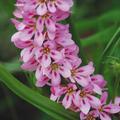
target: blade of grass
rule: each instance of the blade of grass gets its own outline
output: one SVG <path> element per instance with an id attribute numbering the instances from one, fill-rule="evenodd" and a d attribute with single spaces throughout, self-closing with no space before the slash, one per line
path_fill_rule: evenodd
<path id="1" fill-rule="evenodd" d="M 118 43 L 120 36 L 120 27 L 119 27 L 111 39 L 106 46 L 101 56 L 100 55 L 100 60 L 98 62 L 99 67 L 97 68 L 99 68 L 98 70 L 99 72 L 103 72 L 102 69 L 103 71 L 105 66 L 102 65 L 104 60 L 108 57 L 106 56 L 110 56 L 111 54 L 112 49 L 113 50 L 116 45 L 116 43 Z"/>
<path id="2" fill-rule="evenodd" d="M 106 56 L 107 53 L 110 52 L 110 51 L 119 39 L 120 35 L 120 27 L 119 27 L 111 39 L 108 43 L 103 52 L 101 57 L 104 58 L 102 57 Z"/>

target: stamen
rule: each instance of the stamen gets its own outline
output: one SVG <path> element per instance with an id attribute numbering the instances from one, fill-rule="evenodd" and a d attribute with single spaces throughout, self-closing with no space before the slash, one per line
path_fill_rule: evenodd
<path id="1" fill-rule="evenodd" d="M 102 106 L 98 108 L 99 112 L 103 112 L 103 110 Z"/>
<path id="2" fill-rule="evenodd" d="M 69 95 L 73 93 L 74 92 L 73 88 L 69 88 L 67 91 L 68 96 Z"/>
<path id="3" fill-rule="evenodd" d="M 73 69 L 71 71 L 71 76 L 75 76 L 76 75 L 76 71 L 77 70 Z"/>
<path id="4" fill-rule="evenodd" d="M 89 114 L 88 115 L 86 119 L 87 120 L 95 120 L 95 117 L 93 115 Z"/>
<path id="5" fill-rule="evenodd" d="M 85 91 L 81 91 L 79 95 L 81 96 L 79 97 L 83 97 L 82 98 L 86 96 L 86 92 Z"/>
<path id="6" fill-rule="evenodd" d="M 51 16 L 49 15 L 51 14 L 47 13 L 41 17 L 43 18 L 41 19 L 47 19 Z"/>
<path id="7" fill-rule="evenodd" d="M 55 71 L 59 69 L 59 65 L 57 63 L 53 63 L 51 66 L 52 70 L 54 70 Z"/>
<path id="8" fill-rule="evenodd" d="M 44 54 L 49 54 L 50 53 L 50 49 L 47 47 L 46 46 L 43 50 Z"/>

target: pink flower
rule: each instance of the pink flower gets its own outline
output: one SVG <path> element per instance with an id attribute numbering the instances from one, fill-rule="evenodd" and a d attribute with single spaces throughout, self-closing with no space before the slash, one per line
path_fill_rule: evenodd
<path id="1" fill-rule="evenodd" d="M 89 112 L 91 107 L 94 105 L 94 106 L 98 106 L 100 103 L 100 101 L 97 97 L 93 96 L 93 86 L 88 86 L 82 89 L 83 90 L 78 90 L 75 95 L 74 97 L 75 97 L 74 101 L 75 105 L 79 107 L 81 111 L 85 114 L 89 114 L 87 113 Z"/>
<path id="2" fill-rule="evenodd" d="M 102 93 L 103 89 L 106 85 L 107 82 L 105 81 L 102 75 L 93 75 L 95 76 L 91 76 L 91 80 L 92 82 L 91 83 L 94 87 L 93 91 L 99 94 L 100 96 Z"/>
<path id="3" fill-rule="evenodd" d="M 78 47 L 72 39 L 72 35 L 69 31 L 69 25 L 64 25 L 58 22 L 65 19 L 69 17 L 70 13 L 70 9 L 73 4 L 73 0 L 17 0 L 16 5 L 15 3 L 16 9 L 14 12 L 15 19 L 12 19 L 12 22 L 15 26 L 18 31 L 12 36 L 11 40 L 15 45 L 17 47 L 21 49 L 20 59 L 23 63 L 21 68 L 28 71 L 34 71 L 36 79 L 36 84 L 35 82 L 36 87 L 43 87 L 47 85 L 51 87 L 51 94 L 50 99 L 58 102 L 62 104 L 66 109 L 70 109 L 75 112 L 80 112 L 80 116 L 81 120 L 94 120 L 98 118 L 102 120 L 111 120 L 110 115 L 120 112 L 120 99 L 118 96 L 115 100 L 113 105 L 111 101 L 111 103 L 106 106 L 106 102 L 108 94 L 105 92 L 102 94 L 103 91 L 105 91 L 106 82 L 102 75 L 93 75 L 94 71 L 93 63 L 91 62 L 87 65 L 81 67 L 82 60 L 78 57 L 79 49 Z M 100 100 L 96 97 L 96 93 L 102 96 Z M 65 84 L 65 86 L 62 85 Z"/>
<path id="4" fill-rule="evenodd" d="M 60 45 L 64 47 L 69 46 L 74 44 L 74 41 L 72 40 L 72 36 L 69 32 L 69 26 L 68 25 L 56 24 L 56 30 L 55 39 L 56 43 L 58 43 Z"/>
<path id="5" fill-rule="evenodd" d="M 48 11 L 52 13 L 56 12 L 57 9 L 59 9 L 63 11 L 69 11 L 69 10 L 73 4 L 72 0 L 55 0 L 51 1 L 43 0 L 39 0 L 37 3 L 37 9 L 36 10 L 38 15 L 43 15 L 47 13 Z"/>
<path id="6" fill-rule="evenodd" d="M 61 86 L 51 87 L 51 97 L 50 98 L 55 101 L 58 100 L 56 101 L 61 102 L 61 97 L 63 97 L 62 103 L 65 108 L 67 109 L 72 107 L 73 109 L 73 103 L 74 95 L 76 91 L 77 88 L 75 84 L 73 84 L 69 83 L 68 85 L 64 87 L 65 86 Z"/>
<path id="7" fill-rule="evenodd" d="M 28 71 L 35 71 L 39 63 L 33 58 L 32 57 L 29 61 L 22 64 L 21 68 Z"/>
<path id="8" fill-rule="evenodd" d="M 97 116 L 98 117 L 95 111 L 90 111 L 87 115 L 81 112 L 80 115 L 80 120 L 96 120 Z"/>
<path id="9" fill-rule="evenodd" d="M 82 62 L 76 62 L 72 67 L 71 72 L 71 76 L 69 77 L 72 82 L 76 82 L 75 81 L 79 84 L 84 87 L 88 85 L 90 81 L 90 75 L 93 74 L 94 70 L 93 64 L 91 61 L 88 65 L 81 67 L 79 67 L 81 63 Z"/>
<path id="10" fill-rule="evenodd" d="M 15 33 L 12 37 L 11 40 L 15 45 L 17 47 L 21 49 L 23 49 L 27 47 L 29 47 L 33 45 L 33 41 L 31 40 L 29 40 L 25 41 L 20 39 L 19 36 L 19 32 Z"/>
<path id="11" fill-rule="evenodd" d="M 51 94 L 50 98 L 51 100 L 56 101 L 57 100 L 58 102 L 60 98 L 64 93 L 65 95 L 66 90 L 66 87 L 60 85 L 58 86 L 51 87 Z"/>
<path id="12" fill-rule="evenodd" d="M 42 87 L 46 85 L 46 84 L 49 85 L 48 80 L 49 82 L 49 78 L 47 76 L 43 75 L 42 68 L 43 67 L 38 66 L 36 70 L 36 71 L 35 75 L 37 80 L 36 83 L 37 88 L 38 87 Z"/>
<path id="13" fill-rule="evenodd" d="M 18 39 L 17 38 L 22 41 L 25 41 L 32 40 L 34 36 L 34 40 L 37 45 L 40 46 L 43 44 L 44 39 L 45 39 L 43 34 L 39 31 L 36 25 L 36 20 L 34 19 L 26 19 L 25 21 L 21 22 L 15 21 L 17 20 L 12 20 L 14 23 L 16 27 L 19 31 L 20 32 L 15 33 L 12 37 L 12 41 L 14 41 L 14 39 Z"/>
<path id="14" fill-rule="evenodd" d="M 107 82 L 105 81 L 103 76 L 99 74 L 95 75 L 91 77 L 92 82 L 93 82 L 100 87 L 103 88 L 106 86 Z"/>
<path id="15" fill-rule="evenodd" d="M 75 84 L 73 84 L 69 83 L 67 88 L 66 89 L 66 93 L 62 101 L 62 105 L 67 109 L 71 107 L 73 103 L 74 98 L 75 100 L 74 95 L 75 93 L 77 88 Z"/>
<path id="16" fill-rule="evenodd" d="M 52 62 L 51 65 L 44 69 L 43 75 L 44 73 L 49 79 L 50 77 L 52 86 L 56 86 L 60 85 L 61 81 L 61 76 L 59 75 L 61 75 L 65 78 L 67 78 L 71 75 L 70 70 L 71 65 L 70 67 L 70 65 L 61 60 L 62 61 L 56 62 Z"/>
<path id="17" fill-rule="evenodd" d="M 51 64 L 52 60 L 52 59 L 56 61 L 58 61 L 62 59 L 62 53 L 60 51 L 56 50 L 55 45 L 55 43 L 51 41 L 48 41 L 44 43 L 43 46 L 44 47 L 41 47 L 37 48 L 36 53 L 35 51 L 36 59 L 39 63 L 40 63 L 42 67 L 47 67 Z"/>
<path id="18" fill-rule="evenodd" d="M 106 105 L 107 97 L 108 97 L 108 93 L 106 92 L 104 92 L 101 97 L 100 102 L 101 100 L 101 104 L 98 106 L 94 106 L 95 110 L 96 108 L 96 113 L 97 113 L 101 120 L 111 120 L 110 115 L 113 114 L 120 112 L 120 106 L 110 103 L 111 104 Z"/>

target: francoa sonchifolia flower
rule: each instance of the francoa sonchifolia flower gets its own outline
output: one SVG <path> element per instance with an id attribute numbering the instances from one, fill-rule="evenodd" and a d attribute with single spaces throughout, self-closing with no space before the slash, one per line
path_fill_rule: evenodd
<path id="1" fill-rule="evenodd" d="M 119 98 L 115 98 L 115 103 L 111 103 L 106 106 L 107 95 L 105 86 L 107 84 L 102 75 L 94 75 L 95 69 L 92 62 L 87 63 L 89 64 L 81 67 L 82 60 L 78 57 L 79 49 L 78 47 L 72 39 L 72 35 L 69 31 L 69 25 L 65 25 L 58 22 L 69 17 L 70 13 L 70 9 L 73 4 L 73 0 L 17 0 L 16 5 L 15 3 L 16 9 L 14 12 L 15 19 L 11 19 L 15 26 L 18 31 L 12 36 L 11 40 L 15 45 L 16 47 L 21 49 L 20 59 L 23 63 L 21 67 L 25 70 L 35 72 L 36 82 L 36 87 L 42 87 L 47 85 L 51 87 L 51 92 L 50 99 L 57 102 L 62 104 L 66 109 L 70 109 L 75 112 L 80 112 L 80 120 L 95 120 L 97 117 L 101 120 L 111 120 L 110 115 L 120 112 L 120 102 Z M 103 96 L 100 98 L 101 94 Z"/>

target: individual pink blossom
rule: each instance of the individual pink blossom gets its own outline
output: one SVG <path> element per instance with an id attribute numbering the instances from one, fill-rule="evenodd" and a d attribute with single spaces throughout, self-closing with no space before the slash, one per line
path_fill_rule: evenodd
<path id="1" fill-rule="evenodd" d="M 96 119 L 98 116 L 95 111 L 90 111 L 87 115 L 81 112 L 80 113 L 80 120 L 96 120 Z"/>
<path id="2" fill-rule="evenodd" d="M 36 85 L 38 87 L 42 87 L 46 85 L 49 85 L 48 81 L 49 83 L 49 78 L 47 76 L 43 75 L 42 68 L 41 66 L 38 66 L 35 73 L 36 80 L 37 78 Z"/>
<path id="3" fill-rule="evenodd" d="M 84 87 L 88 85 L 90 81 L 90 75 L 92 75 L 94 71 L 93 63 L 91 61 L 88 65 L 80 67 L 79 67 L 81 63 L 82 62 L 79 63 L 78 62 L 74 63 L 74 65 L 72 67 L 71 72 L 71 76 L 69 77 L 72 82 L 76 82 L 82 86 Z"/>
<path id="4" fill-rule="evenodd" d="M 59 101 L 60 97 L 64 94 L 66 93 L 66 87 L 64 86 L 58 85 L 60 86 L 55 86 L 51 87 L 51 94 L 50 99 L 54 101 L 57 101 L 55 100 Z"/>
<path id="5" fill-rule="evenodd" d="M 38 15 L 43 15 L 47 13 L 48 11 L 52 13 L 56 12 L 57 9 L 59 9 L 63 11 L 69 11 L 69 10 L 73 4 L 72 0 L 54 0 L 50 1 L 44 0 L 38 0 L 37 3 L 37 9 L 36 10 Z"/>
<path id="6" fill-rule="evenodd" d="M 64 61 L 69 61 L 67 62 L 72 63 L 70 64 L 74 66 L 74 64 L 78 64 L 81 63 L 81 59 L 78 57 L 77 52 L 78 54 L 78 49 L 76 45 L 74 44 L 70 45 L 66 47 L 62 47 L 64 48 L 60 51 L 62 51 Z"/>
<path id="7" fill-rule="evenodd" d="M 16 27 L 19 31 L 20 32 L 18 32 L 13 35 L 14 37 L 20 39 L 18 40 L 26 41 L 31 40 L 34 36 L 34 39 L 35 43 L 39 45 L 40 46 L 43 44 L 44 39 L 45 39 L 43 34 L 42 34 L 40 30 L 38 30 L 38 27 L 36 25 L 36 19 L 27 19 L 22 22 L 20 22 L 13 20 L 13 21 Z M 38 43 L 39 41 L 39 44 Z"/>
<path id="8" fill-rule="evenodd" d="M 68 64 L 61 60 L 62 61 L 56 62 L 52 62 L 51 65 L 44 69 L 43 75 L 44 73 L 49 79 L 50 77 L 52 86 L 56 86 L 60 85 L 61 81 L 61 76 L 64 76 L 62 77 L 67 78 L 71 75 L 70 68 L 71 67 L 70 64 Z"/>
<path id="9" fill-rule="evenodd" d="M 34 71 L 38 68 L 36 67 L 40 64 L 33 58 L 30 59 L 30 60 L 26 62 L 21 65 L 21 68 L 28 71 Z"/>
<path id="10" fill-rule="evenodd" d="M 96 111 L 96 112 L 100 118 L 102 120 L 112 120 L 110 116 L 112 114 L 114 114 L 120 112 L 120 106 L 119 106 L 115 104 L 109 103 L 111 104 L 106 105 L 107 100 L 108 96 L 108 93 L 106 92 L 104 92 L 101 97 L 100 101 L 101 101 L 100 105 L 96 106 L 94 106 L 94 107 Z"/>
<path id="11" fill-rule="evenodd" d="M 83 90 L 78 90 L 75 95 L 74 97 L 75 97 L 74 101 L 75 105 L 79 107 L 79 108 L 84 114 L 88 114 L 88 113 L 93 105 L 96 106 L 98 106 L 100 104 L 100 100 L 92 94 L 94 93 L 93 90 L 93 86 L 88 86 L 82 89 Z"/>
<path id="12" fill-rule="evenodd" d="M 75 84 L 69 83 L 66 89 L 66 93 L 62 101 L 62 105 L 67 109 L 71 107 L 73 103 L 74 98 L 75 99 L 74 95 L 76 92 L 77 88 Z"/>
<path id="13" fill-rule="evenodd" d="M 98 74 L 98 75 L 91 76 L 91 83 L 94 87 L 93 91 L 100 95 L 101 95 L 103 90 L 104 90 L 104 86 L 105 87 L 107 82 L 104 80 L 103 76 Z"/>
<path id="14" fill-rule="evenodd" d="M 19 36 L 19 32 L 15 33 L 12 37 L 11 40 L 15 45 L 17 48 L 23 49 L 27 47 L 29 47 L 33 45 L 33 40 L 29 40 L 25 41 L 20 39 Z"/>
<path id="15" fill-rule="evenodd" d="M 98 74 L 97 75 L 91 76 L 91 78 L 92 82 L 93 82 L 99 86 L 99 87 L 104 88 L 105 87 L 107 83 L 102 75 Z"/>
<path id="16" fill-rule="evenodd" d="M 51 41 L 48 41 L 44 43 L 43 46 L 44 47 L 38 47 L 35 53 L 36 59 L 41 65 L 43 67 L 47 67 L 51 64 L 52 60 L 52 59 L 56 61 L 58 61 L 62 59 L 62 53 L 60 51 L 56 50 L 56 48 L 55 43 Z"/>
<path id="17" fill-rule="evenodd" d="M 74 44 L 74 40 L 73 42 L 72 37 L 70 33 L 69 32 L 69 27 L 70 26 L 66 25 L 59 24 L 57 22 L 56 26 L 56 30 L 55 39 L 56 43 L 57 43 L 62 46 L 64 47 L 69 46 Z"/>

